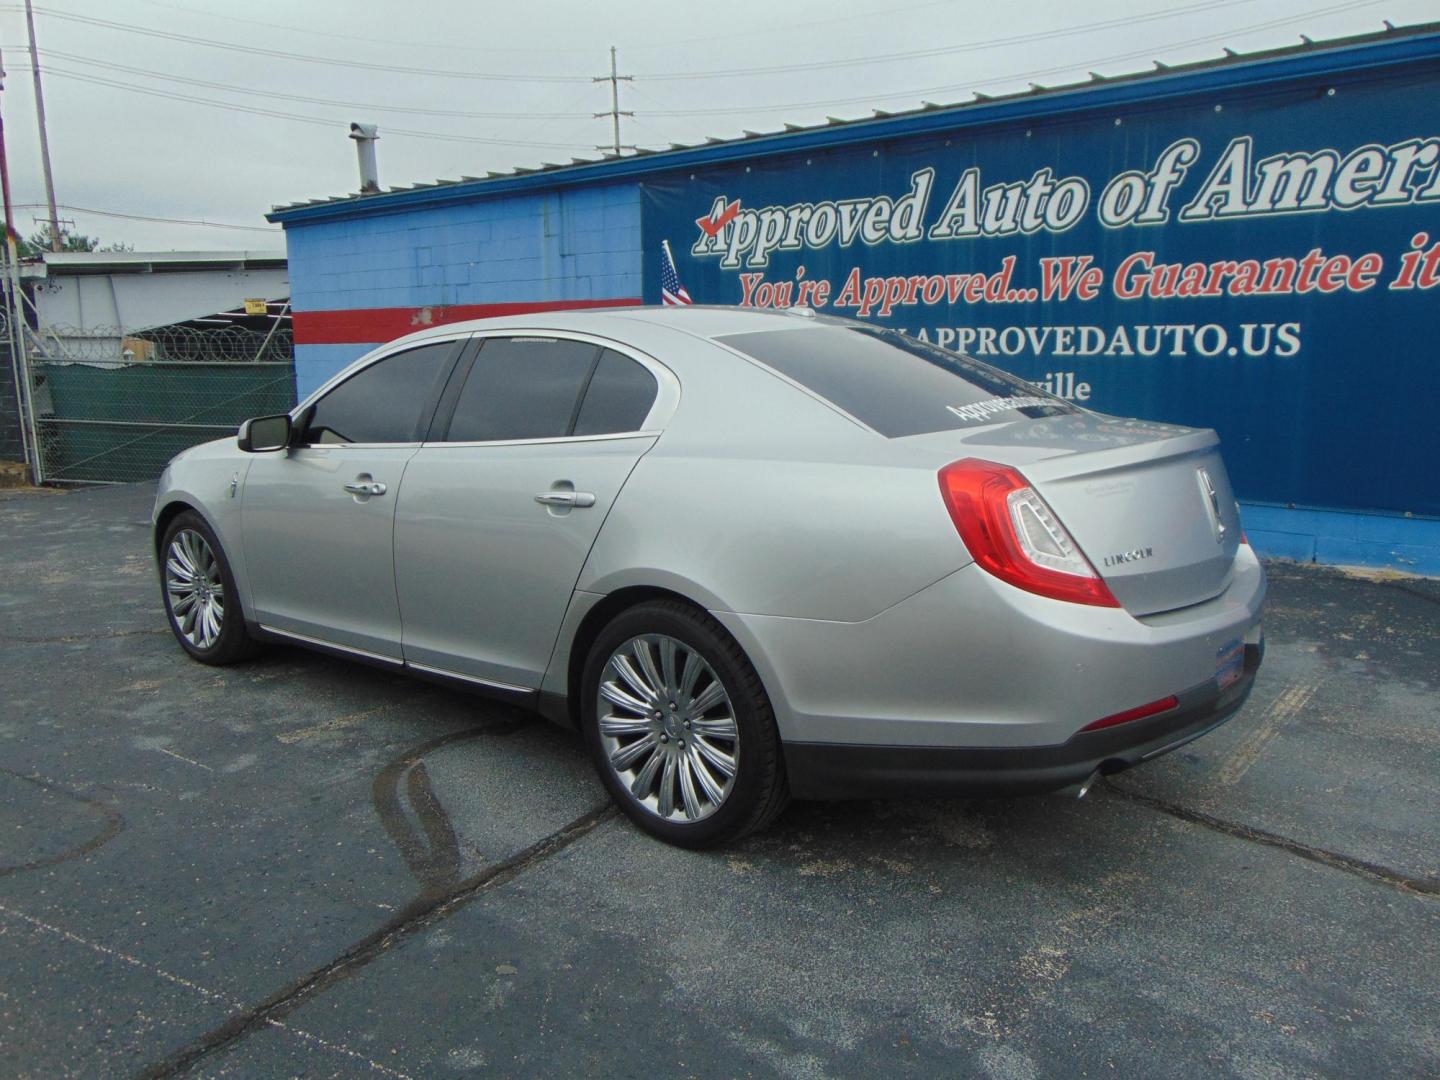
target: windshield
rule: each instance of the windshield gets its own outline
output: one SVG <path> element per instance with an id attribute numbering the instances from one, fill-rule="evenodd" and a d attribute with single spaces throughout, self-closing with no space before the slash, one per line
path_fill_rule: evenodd
<path id="1" fill-rule="evenodd" d="M 868 327 L 827 325 L 722 336 L 716 340 L 765 364 L 827 400 L 886 437 L 894 438 L 949 429 L 963 429 L 1022 418 L 1036 418 L 1080 412 L 1078 408 L 1030 383 L 974 359 L 893 331 Z"/>

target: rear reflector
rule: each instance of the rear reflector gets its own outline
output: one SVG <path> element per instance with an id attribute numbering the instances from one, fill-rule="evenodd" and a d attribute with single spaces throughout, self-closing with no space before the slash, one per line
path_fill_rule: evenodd
<path id="1" fill-rule="evenodd" d="M 1166 712 L 1178 706 L 1178 698 L 1174 695 L 1103 718 L 1085 726 L 1082 731 L 1098 730 Z"/>
<path id="2" fill-rule="evenodd" d="M 1120 607 L 1118 602 L 1050 507 L 1015 468 L 979 459 L 964 459 L 941 468 L 938 477 L 943 499 L 956 528 L 974 559 L 984 570 L 1018 588 L 1054 599 L 1097 606 Z"/>

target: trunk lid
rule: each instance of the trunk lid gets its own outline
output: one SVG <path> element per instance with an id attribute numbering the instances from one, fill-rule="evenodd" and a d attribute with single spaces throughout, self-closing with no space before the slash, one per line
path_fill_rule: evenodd
<path id="1" fill-rule="evenodd" d="M 1201 603 L 1223 592 L 1230 582 L 1240 538 L 1238 511 L 1213 431 L 1114 418 L 1092 413 L 1074 413 L 978 428 L 956 440 L 954 432 L 923 436 L 914 441 L 945 443 L 946 462 L 967 455 L 1016 466 L 1050 506 L 1123 607 L 1137 617 Z"/>

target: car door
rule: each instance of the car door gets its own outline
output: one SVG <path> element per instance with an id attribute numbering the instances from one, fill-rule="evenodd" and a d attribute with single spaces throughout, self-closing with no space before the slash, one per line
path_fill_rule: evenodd
<path id="1" fill-rule="evenodd" d="M 409 464 L 396 518 L 396 580 L 403 625 L 405 658 L 412 667 L 443 672 L 512 690 L 539 687 L 577 578 L 605 518 L 631 470 L 658 435 L 645 429 L 658 401 L 673 400 L 679 391 L 673 375 L 654 361 L 590 339 L 560 335 L 499 335 L 485 338 L 463 374 L 458 370 L 435 423 L 444 436 L 423 446 Z"/>
<path id="2" fill-rule="evenodd" d="M 268 630 L 398 662 L 401 658 L 400 618 L 393 576 L 393 532 L 395 508 L 405 467 L 419 447 L 443 387 L 465 342 L 450 339 L 402 349 L 352 372 L 296 415 L 294 444 L 289 449 L 256 455 L 246 479 L 241 510 L 241 527 L 255 619 Z"/>

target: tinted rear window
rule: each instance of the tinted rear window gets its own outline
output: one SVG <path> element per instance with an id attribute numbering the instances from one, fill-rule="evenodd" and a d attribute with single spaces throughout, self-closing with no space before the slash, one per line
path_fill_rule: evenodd
<path id="1" fill-rule="evenodd" d="M 598 346 L 577 341 L 537 337 L 495 338 L 484 341 L 460 394 L 447 435 L 447 441 L 488 441 L 562 437 L 569 434 L 581 393 L 597 356 Z"/>
<path id="2" fill-rule="evenodd" d="M 1058 415 L 1080 410 L 1023 380 L 968 357 L 892 331 L 862 327 L 816 326 L 724 336 L 717 340 L 769 366 L 836 405 L 881 434 L 893 438 L 948 429 L 964 429 L 1002 421 Z"/>
<path id="3" fill-rule="evenodd" d="M 655 377 L 639 363 L 609 349 L 602 353 L 589 384 L 573 432 L 576 436 L 631 432 L 640 429 L 656 397 L 657 385 Z"/>

